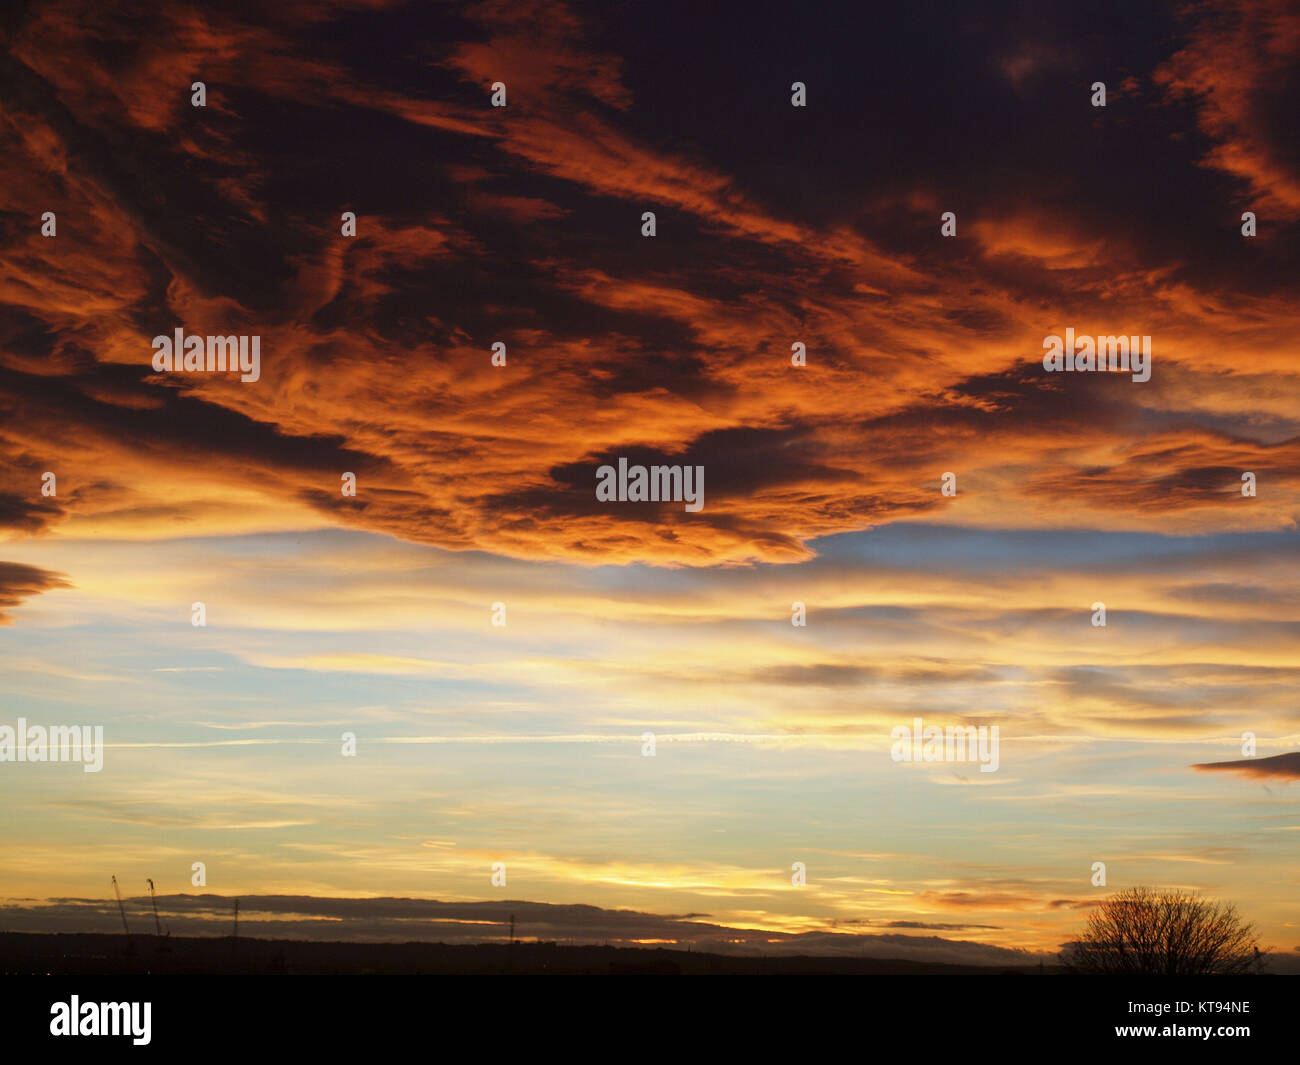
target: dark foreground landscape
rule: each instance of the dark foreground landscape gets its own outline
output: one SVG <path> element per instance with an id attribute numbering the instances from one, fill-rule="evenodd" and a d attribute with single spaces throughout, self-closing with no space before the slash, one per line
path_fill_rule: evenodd
<path id="1" fill-rule="evenodd" d="M 536 974 L 692 974 L 977 975 L 1051 973 L 1053 968 L 950 965 L 900 960 L 812 956 L 740 957 L 672 949 L 557 945 L 546 943 L 455 945 L 432 943 L 355 943 L 268 939 L 133 937 L 130 952 L 122 935 L 0 933 L 0 975 L 234 974 Z"/>

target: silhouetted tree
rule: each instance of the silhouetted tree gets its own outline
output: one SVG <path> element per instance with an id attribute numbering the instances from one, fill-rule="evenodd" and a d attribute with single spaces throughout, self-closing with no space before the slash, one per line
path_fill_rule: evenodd
<path id="1" fill-rule="evenodd" d="M 1201 898 L 1197 894 L 1137 887 L 1122 891 L 1107 899 L 1090 916 L 1083 934 L 1062 951 L 1062 961 L 1074 972 L 1105 974 L 1154 974 L 1171 975 L 1236 974 L 1257 971 L 1262 960 L 1254 925 L 1243 924 L 1234 905 Z"/>

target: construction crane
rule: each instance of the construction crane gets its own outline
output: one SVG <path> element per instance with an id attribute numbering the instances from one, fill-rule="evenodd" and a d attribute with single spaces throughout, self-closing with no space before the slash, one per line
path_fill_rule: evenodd
<path id="1" fill-rule="evenodd" d="M 118 906 L 127 939 L 127 953 L 132 953 L 134 946 L 125 913 L 124 904 L 115 875 L 111 877 Z"/>
<path id="2" fill-rule="evenodd" d="M 160 940 L 159 945 L 159 950 L 167 950 L 166 943 L 161 941 L 165 938 L 160 922 L 157 909 L 155 885 L 151 878 L 147 878 L 155 921 L 156 932 Z M 170 934 L 168 929 L 166 936 Z"/>
<path id="3" fill-rule="evenodd" d="M 151 878 L 147 878 L 147 883 L 149 887 L 153 913 L 155 920 L 156 934 L 161 937 L 162 932 L 157 910 L 155 885 Z"/>

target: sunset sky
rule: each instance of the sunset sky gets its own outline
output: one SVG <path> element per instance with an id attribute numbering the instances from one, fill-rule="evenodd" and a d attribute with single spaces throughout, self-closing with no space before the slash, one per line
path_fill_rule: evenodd
<path id="1" fill-rule="evenodd" d="M 722 943 L 731 928 L 746 944 L 1001 961 L 1005 950 L 1056 951 L 1107 893 L 1137 884 L 1194 889 L 1236 903 L 1273 951 L 1300 952 L 1300 151 L 1300 13 L 1290 2 L 806 5 L 283 2 L 253 16 L 238 5 L 33 0 L 0 14 L 0 724 L 103 725 L 103 771 L 64 764 L 0 764 L 0 928 L 114 930 L 110 874 L 134 897 L 152 876 L 162 896 L 273 897 L 250 927 L 323 937 L 501 935 L 475 908 L 350 925 L 383 913 L 320 900 L 370 898 L 554 904 L 552 937 Z M 703 466 L 705 507 L 596 500 L 596 468 L 618 460 Z M 1000 727 L 1000 765 L 894 762 L 889 732 L 914 720 Z M 261 376 L 154 372 L 152 337 L 188 333 L 261 336 Z M 1152 378 L 1044 371 L 1045 336 L 1150 335 Z M 651 914 L 619 932 L 578 905 Z"/>

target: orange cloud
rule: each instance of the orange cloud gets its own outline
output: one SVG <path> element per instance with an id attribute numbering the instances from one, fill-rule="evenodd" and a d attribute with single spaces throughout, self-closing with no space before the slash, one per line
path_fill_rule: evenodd
<path id="1" fill-rule="evenodd" d="M 1177 513 L 1187 531 L 1286 527 L 1298 504 L 1296 313 L 1290 293 L 1235 290 L 1146 259 L 1141 243 L 1044 205 L 988 211 L 963 224 L 963 253 L 895 252 L 854 224 L 779 211 L 719 165 L 639 139 L 623 123 L 632 101 L 619 58 L 594 50 L 579 19 L 564 7 L 488 3 L 466 10 L 487 37 L 446 43 L 421 60 L 457 87 L 436 97 L 375 83 L 337 57 L 305 52 L 283 25 L 170 12 L 171 45 L 144 45 L 110 76 L 94 57 L 122 33 L 67 2 L 41 7 L 17 34 L 9 56 L 23 90 L 1 128 L 5 207 L 33 222 L 9 232 L 0 285 L 0 401 L 9 412 L 0 453 L 13 473 L 8 527 L 22 533 L 77 524 L 154 536 L 211 523 L 217 499 L 240 498 L 222 528 L 281 529 L 345 523 L 422 543 L 525 557 L 696 565 L 808 559 L 811 539 L 911 517 L 978 526 L 1080 524 L 1159 530 Z M 276 144 L 253 147 L 263 106 L 311 118 L 323 107 L 356 138 L 382 121 L 414 138 L 428 169 L 394 175 L 404 194 L 385 205 L 357 199 L 351 180 L 298 178 L 300 206 L 277 187 Z M 595 467 L 620 454 L 706 467 L 705 511 L 597 504 Z M 1152 333 L 1155 371 L 1149 384 L 1043 372 L 1041 338 L 1070 323 L 1081 333 Z M 180 324 L 195 334 L 257 333 L 265 356 L 261 382 L 152 374 L 149 339 Z M 1291 31 L 1273 16 L 1264 68 L 1240 76 L 1260 85 Z M 202 113 L 187 104 L 192 71 L 209 71 L 214 104 Z M 40 472 L 59 468 L 58 505 L 34 497 Z M 143 178 L 124 163 L 115 145 L 136 144 L 151 173 Z M 60 237 L 39 236 L 36 206 L 59 213 Z M 660 237 L 639 237 L 640 210 L 660 211 Z M 897 210 L 929 212 L 938 201 L 919 189 Z M 489 107 L 487 82 L 508 82 L 510 106 Z M 1242 498 L 1241 472 L 1254 471 L 1268 490 Z M 359 213 L 357 237 L 339 235 L 343 209 Z M 499 340 L 509 348 L 508 366 L 492 367 L 489 347 Z M 1221 105 L 1235 116 L 1252 96 L 1244 88 Z M 342 473 L 358 474 L 358 497 L 339 494 Z M 958 474 L 958 496 L 939 495 L 942 473 Z M 324 21 L 361 5 L 334 5 L 309 16 Z M 793 343 L 806 344 L 808 366 L 790 365 Z M 202 454 L 178 477 L 177 455 Z M 1285 200 L 1286 179 L 1260 177 Z"/>
<path id="2" fill-rule="evenodd" d="M 1300 217 L 1300 178 L 1287 145 L 1270 139 L 1269 131 L 1293 124 L 1294 114 L 1286 109 L 1293 105 L 1277 87 L 1293 74 L 1300 43 L 1300 12 L 1287 0 L 1223 0 L 1190 8 L 1194 22 L 1188 42 L 1154 73 L 1154 80 L 1173 100 L 1190 100 L 1197 108 L 1201 131 L 1214 142 L 1203 163 L 1244 181 L 1254 207 L 1292 221 Z M 1282 125 L 1276 125 L 1270 112 L 1279 106 Z"/>

